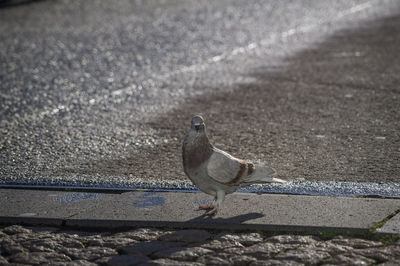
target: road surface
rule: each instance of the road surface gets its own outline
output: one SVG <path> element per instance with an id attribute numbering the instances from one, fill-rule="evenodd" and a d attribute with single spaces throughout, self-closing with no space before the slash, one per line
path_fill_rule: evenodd
<path id="1" fill-rule="evenodd" d="M 0 161 L 0 183 L 83 186 L 129 186 L 136 182 L 186 180 L 181 167 L 181 142 L 193 114 L 201 113 L 206 119 L 211 140 L 219 147 L 239 157 L 270 165 L 278 170 L 280 178 L 316 181 L 381 182 L 399 182 L 400 139 L 399 92 L 400 2 L 392 0 L 346 1 L 148 1 L 27 1 L 17 5 L 3 4 L 0 9 Z"/>

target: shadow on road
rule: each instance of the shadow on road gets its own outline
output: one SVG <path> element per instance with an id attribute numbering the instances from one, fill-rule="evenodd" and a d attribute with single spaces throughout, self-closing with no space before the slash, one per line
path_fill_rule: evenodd
<path id="1" fill-rule="evenodd" d="M 44 0 L 0 0 L 0 9 L 15 7 L 23 5 L 27 5 L 32 4 L 43 1 L 46 1 Z"/>
<path id="2" fill-rule="evenodd" d="M 185 179 L 181 164 L 181 142 L 193 114 L 202 114 L 206 119 L 211 140 L 216 146 L 229 152 L 238 157 L 266 163 L 277 169 L 280 178 L 305 178 L 309 180 L 366 181 L 399 182 L 400 161 L 400 63 L 398 59 L 400 52 L 400 16 L 386 18 L 377 22 L 365 24 L 360 29 L 341 31 L 314 48 L 306 50 L 286 59 L 289 65 L 279 71 L 267 67 L 252 70 L 256 81 L 250 84 L 237 84 L 233 92 L 225 92 L 202 96 L 188 100 L 182 105 L 150 124 L 157 133 L 157 137 L 177 138 L 179 141 L 172 141 L 149 148 L 131 148 L 132 154 L 122 157 L 81 163 L 69 171 L 80 173 L 138 177 L 164 179 Z"/>

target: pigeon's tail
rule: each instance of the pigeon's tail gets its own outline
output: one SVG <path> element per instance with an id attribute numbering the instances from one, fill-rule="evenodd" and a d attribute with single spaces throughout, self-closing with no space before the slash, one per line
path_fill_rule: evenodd
<path id="1" fill-rule="evenodd" d="M 281 179 L 272 177 L 276 174 L 276 171 L 272 168 L 256 168 L 248 177 L 244 182 L 245 183 L 251 184 L 258 183 L 285 183 L 287 182 Z"/>

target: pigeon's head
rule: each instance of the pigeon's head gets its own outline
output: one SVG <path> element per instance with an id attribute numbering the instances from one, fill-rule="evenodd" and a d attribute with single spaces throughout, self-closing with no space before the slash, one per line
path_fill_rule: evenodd
<path id="1" fill-rule="evenodd" d="M 204 132 L 205 128 L 205 125 L 203 117 L 199 115 L 195 115 L 197 116 L 193 116 L 191 122 L 191 129 L 196 131 L 197 132 Z"/>

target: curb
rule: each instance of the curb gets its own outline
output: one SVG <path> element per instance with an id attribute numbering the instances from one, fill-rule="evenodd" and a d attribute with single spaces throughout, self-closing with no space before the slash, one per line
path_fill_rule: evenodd
<path id="1" fill-rule="evenodd" d="M 209 196 L 202 193 L 159 192 L 143 192 L 139 191 L 116 194 L 77 192 L 64 192 L 56 191 L 0 189 L 0 223 L 5 224 L 37 225 L 48 226 L 61 226 L 90 229 L 118 229 L 136 227 L 149 227 L 186 228 L 225 230 L 249 230 L 283 232 L 317 232 L 349 234 L 374 234 L 381 235 L 400 234 L 400 199 L 349 198 L 312 196 L 235 193 L 228 196 L 219 213 L 214 217 L 205 217 L 203 211 L 197 211 L 197 206 L 210 200 Z"/>

